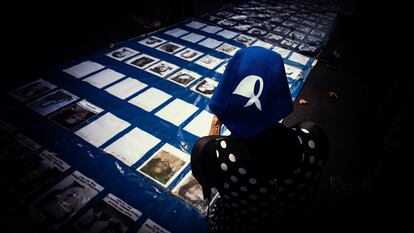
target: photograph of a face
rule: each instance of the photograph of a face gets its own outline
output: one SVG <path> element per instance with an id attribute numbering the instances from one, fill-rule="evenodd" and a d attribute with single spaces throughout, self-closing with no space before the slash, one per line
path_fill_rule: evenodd
<path id="1" fill-rule="evenodd" d="M 202 76 L 192 71 L 191 71 L 183 69 L 183 70 L 180 71 L 176 73 L 169 78 L 167 79 L 175 83 L 185 87 L 189 86 L 192 82 L 200 78 Z"/>
<path id="2" fill-rule="evenodd" d="M 245 35 L 241 34 L 234 39 L 234 40 L 247 46 L 249 46 L 255 39 L 255 38 Z"/>
<path id="3" fill-rule="evenodd" d="M 297 80 L 301 78 L 303 71 L 300 69 L 290 65 L 284 64 L 284 65 L 286 76 L 292 79 Z"/>
<path id="4" fill-rule="evenodd" d="M 170 42 L 168 42 L 156 48 L 158 50 L 171 54 L 173 54 L 184 48 L 184 46 L 174 43 Z"/>
<path id="5" fill-rule="evenodd" d="M 253 28 L 248 31 L 249 34 L 262 36 L 266 34 L 267 33 L 266 31 L 255 28 Z"/>
<path id="6" fill-rule="evenodd" d="M 253 27 L 251 25 L 243 24 L 239 24 L 232 27 L 232 28 L 236 29 L 240 31 L 247 31 Z"/>
<path id="7" fill-rule="evenodd" d="M 162 147 L 143 164 L 138 170 L 138 171 L 142 173 L 149 178 L 164 187 L 168 187 L 169 185 L 178 175 L 186 166 L 190 161 L 190 155 L 176 148 L 169 144 L 166 144 Z"/>
<path id="8" fill-rule="evenodd" d="M 179 69 L 179 67 L 173 64 L 163 61 L 160 62 L 146 69 L 147 72 L 151 73 L 163 78 Z"/>
<path id="9" fill-rule="evenodd" d="M 159 61 L 160 60 L 156 58 L 148 55 L 146 54 L 141 54 L 127 61 L 128 64 L 132 65 L 141 69 L 144 69 Z"/>
<path id="10" fill-rule="evenodd" d="M 104 110 L 92 104 L 85 100 L 82 101 L 57 112 L 50 117 L 50 119 L 67 129 L 70 130 L 84 122 Z"/>
<path id="11" fill-rule="evenodd" d="M 19 87 L 9 92 L 10 97 L 11 96 L 20 102 L 24 102 L 33 99 L 42 95 L 56 88 L 56 85 L 42 79 L 37 80 Z"/>
<path id="12" fill-rule="evenodd" d="M 182 199 L 187 203 L 188 203 L 196 208 L 201 212 L 205 211 L 207 207 L 207 201 L 204 200 L 203 195 L 202 188 L 201 186 L 192 174 L 192 172 L 189 172 L 177 185 L 172 191 L 172 194 Z"/>
<path id="13" fill-rule="evenodd" d="M 139 53 L 138 51 L 125 47 L 123 47 L 116 50 L 106 54 L 108 56 L 112 58 L 120 61 L 131 57 Z"/>
<path id="14" fill-rule="evenodd" d="M 223 44 L 216 49 L 217 51 L 222 52 L 228 55 L 233 56 L 234 56 L 234 54 L 241 48 L 232 45 L 230 44 L 225 43 Z"/>
<path id="15" fill-rule="evenodd" d="M 76 96 L 62 89 L 58 90 L 32 102 L 28 104 L 28 107 L 41 114 L 42 115 L 46 115 L 73 102 L 79 98 L 79 97 Z"/>
<path id="16" fill-rule="evenodd" d="M 200 52 L 189 48 L 187 48 L 176 54 L 174 55 L 182 59 L 189 61 L 193 61 L 203 55 L 204 54 Z"/>
<path id="17" fill-rule="evenodd" d="M 269 33 L 263 37 L 265 38 L 271 42 L 276 42 L 280 41 L 283 37 L 278 35 L 276 35 L 272 33 Z"/>
<path id="18" fill-rule="evenodd" d="M 297 31 L 293 31 L 288 35 L 290 36 L 294 39 L 304 40 L 303 39 L 305 38 L 305 34 L 302 33 Z"/>
<path id="19" fill-rule="evenodd" d="M 40 220 L 45 221 L 56 227 L 63 225 L 66 222 L 88 202 L 100 192 L 104 189 L 92 180 L 77 171 L 76 171 L 54 186 L 37 200 L 35 202 L 33 206 L 35 210 L 30 212 L 35 216 L 32 216 Z"/>
<path id="20" fill-rule="evenodd" d="M 149 47 L 153 47 L 152 48 L 157 46 L 167 41 L 165 40 L 154 36 L 150 36 L 152 37 L 149 37 L 145 39 L 138 42 L 139 43 Z"/>
<path id="21" fill-rule="evenodd" d="M 275 28 L 274 31 L 282 34 L 286 34 L 285 35 L 289 33 L 291 31 L 289 29 L 282 27 L 279 26 Z"/>
<path id="22" fill-rule="evenodd" d="M 123 201 L 112 194 L 108 194 L 107 196 L 75 222 L 74 226 L 77 232 L 84 233 L 109 233 L 113 232 L 118 233 L 123 233 L 127 231 L 142 214 L 141 212 L 133 208 Z"/>
<path id="23" fill-rule="evenodd" d="M 209 69 L 213 69 L 219 65 L 222 61 L 222 60 L 216 57 L 210 55 L 206 55 L 195 62 L 196 64 L 200 65 Z"/>
<path id="24" fill-rule="evenodd" d="M 211 98 L 218 84 L 218 82 L 210 78 L 204 78 L 201 82 L 191 88 L 191 90 L 192 90 L 200 94 L 209 98 Z"/>
<path id="25" fill-rule="evenodd" d="M 299 41 L 298 43 L 297 41 L 286 38 L 280 42 L 280 44 L 285 45 L 290 47 L 295 48 L 299 45 Z"/>

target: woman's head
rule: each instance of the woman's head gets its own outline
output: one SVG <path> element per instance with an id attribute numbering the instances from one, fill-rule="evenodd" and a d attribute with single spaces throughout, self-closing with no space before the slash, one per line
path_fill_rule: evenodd
<path id="1" fill-rule="evenodd" d="M 210 107 L 213 112 L 227 128 L 231 131 L 233 135 L 241 137 L 248 137 L 253 136 L 268 128 L 291 113 L 293 109 L 293 105 L 284 68 L 283 60 L 279 54 L 270 50 L 259 47 L 250 47 L 239 50 L 230 60 L 223 75 L 223 79 L 216 88 L 210 104 Z"/>

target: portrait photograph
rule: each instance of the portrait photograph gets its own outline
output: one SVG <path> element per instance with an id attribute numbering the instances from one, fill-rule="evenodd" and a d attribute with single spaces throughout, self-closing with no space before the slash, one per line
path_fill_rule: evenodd
<path id="1" fill-rule="evenodd" d="M 56 88 L 56 85 L 42 79 L 38 79 L 38 80 L 32 82 L 24 85 L 13 90 L 9 92 L 10 97 L 11 96 L 20 102 L 24 102 L 33 99 L 42 95 Z"/>
<path id="2" fill-rule="evenodd" d="M 145 39 L 138 42 L 139 43 L 146 46 L 154 48 L 155 47 L 167 41 L 165 40 L 154 36 L 150 36 L 152 37 L 149 37 Z"/>
<path id="3" fill-rule="evenodd" d="M 234 56 L 234 55 L 240 48 L 227 43 L 224 43 L 216 49 L 217 51 L 222 52 L 228 55 L 233 56 Z"/>
<path id="4" fill-rule="evenodd" d="M 280 42 L 280 44 L 294 48 L 296 48 L 299 44 L 299 42 L 297 41 L 286 38 L 284 39 Z"/>
<path id="5" fill-rule="evenodd" d="M 288 35 L 290 36 L 294 39 L 303 40 L 305 38 L 305 34 L 302 33 L 297 31 L 293 31 Z"/>
<path id="6" fill-rule="evenodd" d="M 213 69 L 219 65 L 222 61 L 222 60 L 216 57 L 210 55 L 206 55 L 195 62 L 196 64 L 200 65 L 209 69 Z"/>
<path id="7" fill-rule="evenodd" d="M 50 116 L 50 119 L 60 125 L 69 130 L 70 130 L 84 122 L 104 110 L 86 101 L 85 99 L 80 102 L 59 111 Z"/>
<path id="8" fill-rule="evenodd" d="M 149 178 L 164 187 L 168 187 L 169 185 L 178 175 L 189 163 L 190 159 L 190 155 L 176 148 L 169 144 L 166 144 L 153 154 L 138 170 L 138 171 L 142 173 Z"/>
<path id="9" fill-rule="evenodd" d="M 191 71 L 183 69 L 183 70 L 180 71 L 176 73 L 167 79 L 175 83 L 184 87 L 186 87 L 190 85 L 193 82 L 201 77 L 201 75 Z"/>
<path id="10" fill-rule="evenodd" d="M 139 52 L 135 50 L 125 47 L 123 47 L 116 50 L 106 54 L 108 56 L 116 60 L 120 60 L 119 61 L 129 58 L 138 54 L 139 54 Z"/>
<path id="11" fill-rule="evenodd" d="M 277 42 L 281 40 L 282 38 L 283 40 L 283 37 L 272 33 L 268 33 L 268 34 L 264 36 L 265 39 L 270 41 L 271 42 Z"/>
<path id="12" fill-rule="evenodd" d="M 173 54 L 184 48 L 184 46 L 174 43 L 170 42 L 168 42 L 156 48 L 158 50 L 171 54 Z"/>
<path id="13" fill-rule="evenodd" d="M 210 78 L 204 78 L 203 80 L 190 89 L 200 94 L 209 98 L 211 98 L 218 84 L 218 82 Z"/>
<path id="14" fill-rule="evenodd" d="M 283 27 L 277 26 L 279 27 L 274 28 L 274 31 L 285 35 L 289 33 L 291 31 L 288 29 Z"/>
<path id="15" fill-rule="evenodd" d="M 207 201 L 205 200 L 204 199 L 201 185 L 198 182 L 192 174 L 192 172 L 189 172 L 177 185 L 172 191 L 172 194 L 178 197 L 194 207 L 201 212 L 205 211 L 207 207 Z"/>
<path id="16" fill-rule="evenodd" d="M 249 30 L 248 33 L 254 35 L 262 36 L 266 34 L 267 33 L 266 31 L 255 28 L 253 28 Z"/>
<path id="17" fill-rule="evenodd" d="M 232 27 L 233 28 L 240 31 L 246 31 L 252 28 L 252 27 L 251 25 L 243 24 L 239 24 Z"/>
<path id="18" fill-rule="evenodd" d="M 234 39 L 235 41 L 236 39 L 236 41 L 245 45 L 248 46 L 254 41 L 255 41 L 255 38 L 245 35 L 241 34 Z"/>
<path id="19" fill-rule="evenodd" d="M 179 67 L 173 64 L 163 61 L 160 62 L 146 69 L 146 71 L 155 75 L 163 78 L 180 68 Z"/>
<path id="20" fill-rule="evenodd" d="M 160 60 L 156 58 L 148 55 L 146 54 L 141 54 L 127 61 L 128 64 L 132 65 L 141 69 L 144 69 L 155 63 L 159 61 Z"/>
<path id="21" fill-rule="evenodd" d="M 32 102 L 28 104 L 28 107 L 41 114 L 42 115 L 46 115 L 67 105 L 73 102 L 79 98 L 79 97 L 76 96 L 62 89 L 58 90 Z"/>
<path id="22" fill-rule="evenodd" d="M 204 54 L 200 52 L 189 48 L 187 48 L 176 54 L 174 55 L 182 59 L 189 61 L 193 61 L 203 55 Z"/>

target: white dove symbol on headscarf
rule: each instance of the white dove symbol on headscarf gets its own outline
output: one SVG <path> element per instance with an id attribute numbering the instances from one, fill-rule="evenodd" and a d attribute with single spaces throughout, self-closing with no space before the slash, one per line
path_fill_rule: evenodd
<path id="1" fill-rule="evenodd" d="M 250 106 L 254 104 L 260 111 L 262 110 L 261 105 L 260 99 L 259 99 L 261 94 L 262 94 L 264 83 L 262 78 L 256 75 L 250 75 L 246 77 L 238 84 L 238 85 L 232 94 L 234 94 L 249 98 L 248 102 L 246 103 L 244 107 L 246 107 Z M 256 82 L 259 82 L 259 89 L 257 94 L 254 93 Z"/>

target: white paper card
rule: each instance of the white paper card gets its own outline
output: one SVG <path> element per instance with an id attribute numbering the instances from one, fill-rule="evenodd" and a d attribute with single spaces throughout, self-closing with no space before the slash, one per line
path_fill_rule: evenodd
<path id="1" fill-rule="evenodd" d="M 210 38 L 208 38 L 204 40 L 198 43 L 198 44 L 206 47 L 209 48 L 213 49 L 221 45 L 224 42 L 220 41 Z"/>
<path id="2" fill-rule="evenodd" d="M 196 64 L 200 65 L 209 69 L 213 69 L 219 65 L 222 61 L 222 60 L 216 57 L 210 55 L 206 55 L 195 62 Z"/>
<path id="3" fill-rule="evenodd" d="M 189 124 L 184 127 L 184 131 L 185 130 L 199 137 L 208 136 L 210 129 L 210 124 L 208 123 L 212 122 L 212 120 L 214 115 L 204 110 L 201 113 L 193 119 Z"/>
<path id="4" fill-rule="evenodd" d="M 71 67 L 64 70 L 63 71 L 75 77 L 76 78 L 80 78 L 97 71 L 104 68 L 104 66 L 95 62 L 90 61 L 86 61 Z"/>
<path id="5" fill-rule="evenodd" d="M 147 85 L 147 84 L 141 82 L 135 79 L 131 78 L 128 77 L 128 78 L 120 82 L 105 89 L 107 92 L 121 99 L 125 99 L 138 92 L 148 86 Z"/>
<path id="6" fill-rule="evenodd" d="M 188 33 L 188 31 L 178 28 L 175 28 L 164 32 L 165 34 L 170 35 L 175 37 L 179 37 L 183 35 Z"/>
<path id="7" fill-rule="evenodd" d="M 194 33 L 191 33 L 186 35 L 180 38 L 183 40 L 184 40 L 194 43 L 196 43 L 205 38 L 207 37 Z"/>
<path id="8" fill-rule="evenodd" d="M 158 89 L 152 87 L 135 97 L 128 101 L 130 103 L 145 110 L 145 111 L 150 112 L 165 102 L 172 97 L 172 96 Z"/>
<path id="9" fill-rule="evenodd" d="M 177 126 L 181 125 L 182 123 L 198 110 L 199 109 L 195 106 L 184 101 L 179 99 L 175 99 L 170 103 L 155 114 L 157 116 Z"/>
<path id="10" fill-rule="evenodd" d="M 274 46 L 274 48 L 272 50 L 280 54 L 282 58 L 286 58 L 289 54 L 291 51 L 287 49 L 282 48 L 277 46 Z"/>
<path id="11" fill-rule="evenodd" d="M 107 152 L 111 154 L 118 159 L 127 165 L 131 166 L 144 156 L 148 151 L 158 144 L 161 140 L 146 132 L 137 128 L 135 128 L 120 138 L 104 149 Z"/>
<path id="12" fill-rule="evenodd" d="M 102 116 L 96 120 L 77 131 L 74 133 L 96 147 L 100 146 L 125 129 L 131 125 L 127 122 L 117 117 L 110 113 L 107 113 Z"/>
<path id="13" fill-rule="evenodd" d="M 237 33 L 232 31 L 226 30 L 222 30 L 224 31 L 220 31 L 220 32 L 216 34 L 223 37 L 227 39 L 231 39 L 237 36 L 239 34 Z"/>
<path id="14" fill-rule="evenodd" d="M 217 26 L 213 26 L 209 25 L 210 26 L 207 26 L 200 30 L 207 32 L 208 33 L 214 34 L 221 30 L 222 30 L 222 28 Z"/>
<path id="15" fill-rule="evenodd" d="M 294 52 L 290 55 L 289 60 L 290 60 L 298 63 L 304 65 L 306 65 L 310 59 L 310 58 L 301 54 Z"/>
<path id="16" fill-rule="evenodd" d="M 190 27 L 195 29 L 199 29 L 205 26 L 207 24 L 203 23 L 202 23 L 198 21 L 191 21 L 191 22 L 186 24 L 187 27 Z"/>
<path id="17" fill-rule="evenodd" d="M 257 46 L 262 47 L 267 49 L 271 49 L 273 46 L 272 44 L 259 40 L 256 41 L 256 42 L 251 45 L 252 46 Z"/>
<path id="18" fill-rule="evenodd" d="M 125 75 L 121 73 L 115 71 L 111 69 L 106 69 L 104 70 L 99 72 L 83 80 L 84 81 L 89 83 L 94 86 L 98 88 L 102 88 L 124 77 L 125 77 Z"/>

